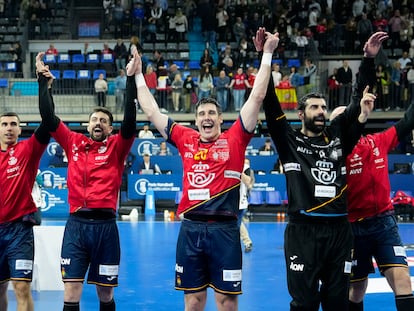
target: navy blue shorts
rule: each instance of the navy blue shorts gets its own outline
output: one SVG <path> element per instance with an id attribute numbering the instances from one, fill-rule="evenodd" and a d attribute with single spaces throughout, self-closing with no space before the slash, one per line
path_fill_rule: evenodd
<path id="1" fill-rule="evenodd" d="M 119 233 L 115 219 L 103 220 L 93 220 L 71 215 L 66 223 L 61 254 L 61 266 L 62 278 L 64 282 L 68 282 L 72 281 L 83 282 L 87 271 L 89 267 L 87 282 L 99 285 L 110 286 L 117 286 L 120 257 L 120 250 Z"/>
<path id="2" fill-rule="evenodd" d="M 0 224 L 0 283 L 8 280 L 31 281 L 32 277 L 34 254 L 34 245 L 33 224 L 18 221 L 20 222 L 16 222 L 5 224 Z"/>
<path id="3" fill-rule="evenodd" d="M 208 286 L 212 287 L 215 291 L 225 294 L 241 294 L 242 272 L 242 256 L 240 240 L 239 228 L 236 220 L 223 222 L 208 222 L 192 221 L 184 219 L 181 226 L 176 248 L 175 285 L 176 290 L 183 290 L 187 293 L 191 293 L 205 290 Z"/>
<path id="4" fill-rule="evenodd" d="M 406 253 L 401 240 L 396 219 L 392 214 L 386 216 L 374 218 L 352 223 L 352 228 L 354 235 L 354 241 L 353 264 L 351 277 L 351 281 L 358 281 L 366 279 L 370 273 L 375 272 L 372 260 L 374 257 L 381 273 L 387 268 L 391 267 L 402 266 L 407 267 L 407 262 Z"/>

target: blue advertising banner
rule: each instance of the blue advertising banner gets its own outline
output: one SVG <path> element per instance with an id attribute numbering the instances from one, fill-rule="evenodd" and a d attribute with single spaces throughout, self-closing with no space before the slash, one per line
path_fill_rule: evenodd
<path id="1" fill-rule="evenodd" d="M 160 199 L 169 199 L 174 200 L 177 192 L 181 190 L 182 179 L 182 175 L 178 174 L 162 175 L 144 175 L 134 174 L 132 175 L 128 175 L 128 199 L 134 200 L 137 199 L 144 199 L 146 194 L 148 190 L 153 190 L 155 195 L 155 200 Z"/>

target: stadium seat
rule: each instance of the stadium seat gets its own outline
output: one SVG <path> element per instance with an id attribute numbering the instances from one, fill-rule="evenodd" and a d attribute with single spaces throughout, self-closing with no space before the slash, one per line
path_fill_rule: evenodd
<path id="1" fill-rule="evenodd" d="M 101 57 L 101 68 L 105 70 L 106 71 L 108 75 L 112 76 L 114 71 L 114 59 L 112 54 L 102 54 Z"/>
<path id="2" fill-rule="evenodd" d="M 252 190 L 249 195 L 248 202 L 249 200 L 249 205 L 261 205 L 264 203 L 263 200 L 263 195 L 262 191 L 258 191 Z"/>
<path id="3" fill-rule="evenodd" d="M 91 73 L 90 75 L 90 70 L 82 69 L 77 72 L 77 79 L 90 79 Z"/>
<path id="4" fill-rule="evenodd" d="M 266 196 L 265 200 L 267 205 L 280 205 L 282 204 L 282 200 L 280 191 L 274 190 L 276 191 L 266 191 Z"/>
<path id="5" fill-rule="evenodd" d="M 188 64 L 188 69 L 193 70 L 199 70 L 200 68 L 200 62 L 198 61 L 190 60 Z"/>
<path id="6" fill-rule="evenodd" d="M 50 70 L 50 71 L 57 81 L 58 80 L 61 78 L 61 74 L 60 70 Z"/>
<path id="7" fill-rule="evenodd" d="M 49 65 L 49 68 L 54 68 L 54 67 L 56 64 L 57 60 L 55 55 L 51 54 L 48 54 L 44 55 L 44 60 L 43 58 L 44 64 Z"/>
<path id="8" fill-rule="evenodd" d="M 98 54 L 97 54 L 92 53 L 87 55 L 86 60 L 87 68 L 90 70 L 94 70 L 98 68 L 100 62 L 100 58 Z"/>
<path id="9" fill-rule="evenodd" d="M 178 69 L 182 69 L 181 70 L 185 69 L 185 63 L 184 61 L 174 60 L 173 59 L 172 63 L 177 65 Z"/>
<path id="10" fill-rule="evenodd" d="M 106 71 L 102 69 L 96 69 L 98 70 L 94 70 L 93 73 L 93 80 L 94 80 L 98 79 L 100 74 L 103 73 L 104 75 L 104 79 L 106 79 Z"/>
<path id="11" fill-rule="evenodd" d="M 6 62 L 4 66 L 4 70 L 7 72 L 16 72 L 17 69 L 16 64 L 15 62 Z"/>
<path id="12" fill-rule="evenodd" d="M 82 54 L 74 54 L 72 57 L 72 68 L 75 70 L 80 70 L 85 68 L 85 56 Z"/>
<path id="13" fill-rule="evenodd" d="M 68 54 L 59 54 L 57 59 L 58 69 L 62 71 L 65 70 L 69 69 L 71 61 L 70 55 Z"/>
<path id="14" fill-rule="evenodd" d="M 300 68 L 301 67 L 301 63 L 299 59 L 288 59 L 287 63 L 287 67 L 289 68 L 295 66 L 296 68 Z"/>

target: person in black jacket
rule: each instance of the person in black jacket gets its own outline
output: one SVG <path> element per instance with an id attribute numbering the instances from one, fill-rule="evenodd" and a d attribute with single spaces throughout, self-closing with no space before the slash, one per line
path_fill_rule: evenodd
<path id="1" fill-rule="evenodd" d="M 368 87 L 364 88 L 362 100 L 358 103 L 355 99 L 344 112 L 327 127 L 327 106 L 324 96 L 318 93 L 309 93 L 298 101 L 298 115 L 302 125 L 298 130 L 293 129 L 288 122 L 275 93 L 272 79 L 269 79 L 268 91 L 264 100 L 264 109 L 269 132 L 276 146 L 285 174 L 289 204 L 288 208 L 289 222 L 285 231 L 285 255 L 288 287 L 291 297 L 290 310 L 318 310 L 321 303 L 323 310 L 348 311 L 348 292 L 351 269 L 352 231 L 347 219 L 346 192 L 346 157 L 352 150 L 362 133 L 366 120 L 373 108 L 375 95 L 368 93 Z M 364 49 L 364 58 L 361 65 L 362 69 L 377 53 L 381 45 L 381 35 L 376 34 L 371 36 Z M 256 45 L 256 49 L 260 51 L 261 47 Z"/>

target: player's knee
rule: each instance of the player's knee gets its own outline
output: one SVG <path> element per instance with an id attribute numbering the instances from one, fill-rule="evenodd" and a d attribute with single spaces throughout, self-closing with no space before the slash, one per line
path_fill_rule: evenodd
<path id="1" fill-rule="evenodd" d="M 30 298 L 31 294 L 30 288 L 31 284 L 30 282 L 22 281 L 13 281 L 13 285 L 17 301 L 18 300 L 27 300 Z"/>

